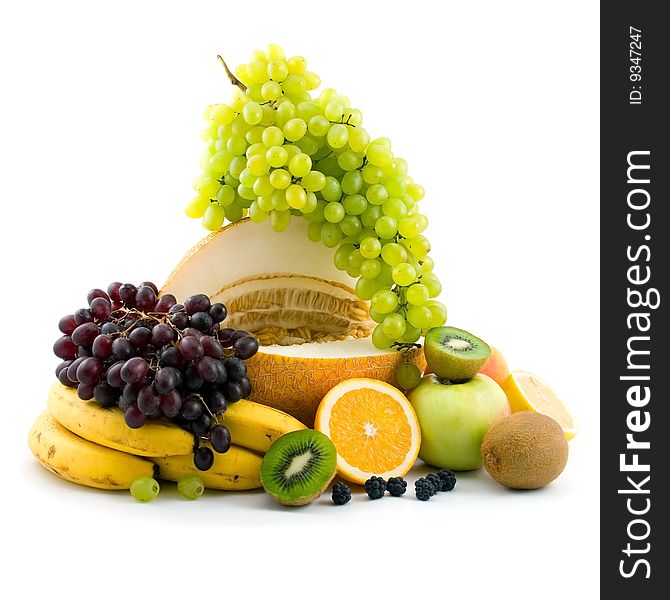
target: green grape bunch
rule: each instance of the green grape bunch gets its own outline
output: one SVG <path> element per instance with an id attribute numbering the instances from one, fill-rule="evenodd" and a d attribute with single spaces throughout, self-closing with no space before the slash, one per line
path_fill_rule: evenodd
<path id="1" fill-rule="evenodd" d="M 207 147 L 201 162 L 202 172 L 193 183 L 196 194 L 186 208 L 187 217 L 202 218 L 205 229 L 218 230 L 226 220 L 234 223 L 247 216 L 256 223 L 268 219 L 276 232 L 285 230 L 293 216 L 307 220 L 309 239 L 335 249 L 334 265 L 357 280 L 355 289 L 359 298 L 371 302 L 371 318 L 378 324 L 371 337 L 375 346 L 382 349 L 413 344 L 430 328 L 446 323 L 446 307 L 436 299 L 443 288 L 433 270 L 429 241 L 423 234 L 429 221 L 417 208 L 424 195 L 424 189 L 409 176 L 407 161 L 394 155 L 388 137 L 372 139 L 362 125 L 362 112 L 352 106 L 349 98 L 328 87 L 317 95 L 311 93 L 322 85 L 318 74 L 308 70 L 305 58 L 296 55 L 287 59 L 281 47 L 271 44 L 266 52 L 256 50 L 250 63 L 237 66 L 234 75 L 219 56 L 234 87 L 230 104 L 213 104 L 205 110 L 206 127 L 202 135 Z"/>

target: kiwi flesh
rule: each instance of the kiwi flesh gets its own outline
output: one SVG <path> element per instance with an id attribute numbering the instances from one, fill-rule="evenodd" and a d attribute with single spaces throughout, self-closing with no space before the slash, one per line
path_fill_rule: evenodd
<path id="1" fill-rule="evenodd" d="M 561 427 L 555 420 L 545 415 L 529 411 L 523 411 L 504 418 L 496 423 L 484 436 L 481 447 L 485 469 L 499 484 L 512 489 L 535 489 L 544 487 L 559 476 L 567 463 L 568 453 L 568 445 Z"/>
<path id="2" fill-rule="evenodd" d="M 476 375 L 489 357 L 491 352 L 490 348 L 485 342 L 466 331 L 453 327 L 437 327 L 429 330 L 425 336 L 424 353 L 430 370 L 439 377 L 455 383 L 467 381 Z"/>
<path id="3" fill-rule="evenodd" d="M 300 430 L 285 434 L 276 440 L 267 451 L 261 465 L 260 474 L 261 482 L 267 493 L 280 503 L 289 506 L 300 506 L 310 503 L 322 494 L 335 476 L 337 455 L 333 442 L 324 434 L 315 430 Z"/>

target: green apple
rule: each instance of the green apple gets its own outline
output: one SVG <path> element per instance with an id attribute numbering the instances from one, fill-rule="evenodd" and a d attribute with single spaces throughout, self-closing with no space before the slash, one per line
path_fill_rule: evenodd
<path id="1" fill-rule="evenodd" d="M 422 438 L 419 456 L 423 461 L 435 467 L 456 470 L 472 470 L 481 467 L 483 460 L 480 448 L 484 436 L 490 428 L 498 419 L 511 414 L 509 403 L 503 390 L 494 380 L 484 374 L 478 374 L 464 383 L 454 383 L 444 382 L 434 375 L 426 375 L 408 396 L 420 422 Z"/>

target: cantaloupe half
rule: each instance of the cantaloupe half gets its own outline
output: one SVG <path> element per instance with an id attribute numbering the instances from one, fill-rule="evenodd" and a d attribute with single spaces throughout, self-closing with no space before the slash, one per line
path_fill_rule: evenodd
<path id="1" fill-rule="evenodd" d="M 395 370 L 399 362 L 410 358 L 423 370 L 425 363 L 421 350 L 412 350 L 409 357 L 395 350 L 380 350 L 374 347 L 369 336 L 376 325 L 369 317 L 369 303 L 359 300 L 354 291 L 355 280 L 334 267 L 333 250 L 307 239 L 307 222 L 294 218 L 286 231 L 275 233 L 267 222 L 255 223 L 245 219 L 210 234 L 190 250 L 170 275 L 161 292 L 173 294 L 180 301 L 194 293 L 205 293 L 215 302 L 222 302 L 228 307 L 228 316 L 223 326 L 249 331 L 258 337 L 261 344 L 258 354 L 247 362 L 252 389 L 251 399 L 284 410 L 311 427 L 319 402 L 334 385 L 349 378 L 366 377 L 393 383 Z"/>

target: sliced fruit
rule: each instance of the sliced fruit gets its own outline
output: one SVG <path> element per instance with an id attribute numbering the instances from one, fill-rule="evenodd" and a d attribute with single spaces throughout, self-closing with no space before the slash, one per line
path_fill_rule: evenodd
<path id="1" fill-rule="evenodd" d="M 29 434 L 29 447 L 39 462 L 50 471 L 67 480 L 78 484 L 101 489 L 116 490 L 129 489 L 134 480 L 141 477 L 154 477 L 159 470 L 148 460 L 99 445 L 77 436 L 61 425 L 48 411 L 44 411 L 35 421 Z"/>
<path id="2" fill-rule="evenodd" d="M 249 490 L 261 487 L 260 474 L 261 457 L 246 449 L 236 446 L 232 446 L 225 454 L 213 453 L 214 459 L 213 465 L 206 471 L 199 470 L 195 467 L 193 454 L 182 456 L 153 457 L 149 459 L 159 467 L 161 478 L 176 482 L 187 476 L 198 476 L 202 481 L 206 488 L 222 490 Z"/>
<path id="3" fill-rule="evenodd" d="M 365 378 L 354 378 L 338 384 L 326 394 L 319 406 L 314 427 L 331 438 L 337 450 L 338 475 L 352 482 L 361 484 L 374 475 L 385 478 L 405 475 L 413 465 L 417 457 L 421 442 L 421 432 L 417 416 L 406 397 L 396 388 L 384 382 Z"/>
<path id="4" fill-rule="evenodd" d="M 297 506 L 304 505 L 318 498 L 328 486 L 336 473 L 336 450 L 334 444 L 326 435 L 314 430 L 303 430 L 286 434 L 273 443 L 263 459 L 261 467 L 261 482 L 267 493 L 280 503 L 289 506 Z"/>
<path id="5" fill-rule="evenodd" d="M 403 360 L 401 354 L 392 350 L 377 350 L 369 338 L 375 325 L 369 315 L 369 303 L 358 299 L 354 290 L 355 280 L 334 266 L 331 248 L 309 242 L 306 232 L 308 223 L 294 218 L 282 235 L 273 231 L 268 222 L 260 223 L 242 220 L 209 235 L 191 250 L 174 270 L 163 287 L 162 293 L 171 293 L 181 300 L 194 293 L 207 293 L 214 302 L 222 302 L 229 308 L 225 326 L 247 330 L 257 336 L 261 344 L 259 351 L 247 364 L 252 387 L 250 399 L 283 410 L 311 427 L 319 401 L 334 385 L 350 377 L 372 377 L 393 383 L 395 369 Z M 415 351 L 412 359 L 422 371 L 425 367 L 422 351 Z"/>
<path id="6" fill-rule="evenodd" d="M 466 331 L 453 327 L 437 327 L 429 330 L 425 337 L 425 353 L 429 369 L 439 377 L 455 383 L 464 382 L 473 377 L 487 361 L 491 352 L 490 348 L 485 342 Z"/>
<path id="7" fill-rule="evenodd" d="M 526 371 L 517 370 L 510 373 L 503 383 L 502 387 L 508 398 L 513 413 L 524 411 L 531 411 L 547 415 L 559 423 L 567 440 L 571 439 L 577 434 L 578 428 L 575 419 L 553 390 L 542 380 L 538 376 Z"/>

